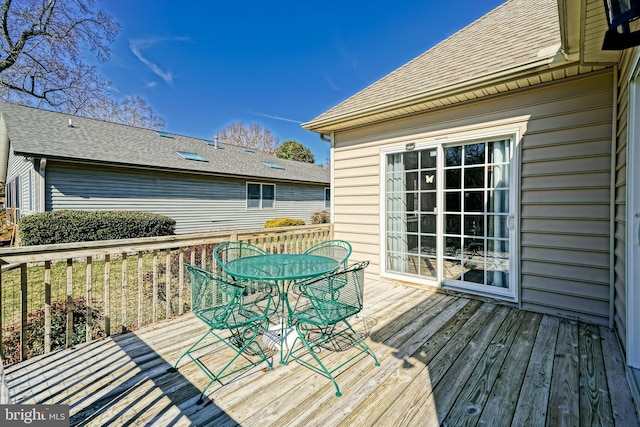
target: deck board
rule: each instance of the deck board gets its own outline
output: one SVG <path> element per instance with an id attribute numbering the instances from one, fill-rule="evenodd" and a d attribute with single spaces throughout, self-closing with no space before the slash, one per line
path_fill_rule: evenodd
<path id="1" fill-rule="evenodd" d="M 274 426 L 305 425 L 313 426 L 428 425 L 528 426 L 589 425 L 640 426 L 626 379 L 622 355 L 614 334 L 606 328 L 520 310 L 503 305 L 392 283 L 372 281 L 366 283 L 365 309 L 353 323 L 356 329 L 365 333 L 380 362 L 378 367 L 368 355 L 346 369 L 337 377 L 343 396 L 336 399 L 334 386 L 323 377 L 294 362 L 286 366 L 274 361 L 274 369 L 268 372 L 264 363 L 229 379 L 224 385 L 214 384 L 207 392 L 209 404 L 195 405 L 200 389 L 209 381 L 195 365 L 183 359 L 176 373 L 169 370 L 187 347 L 206 331 L 206 327 L 191 314 L 134 332 L 122 334 L 6 367 L 5 372 L 12 398 L 17 403 L 69 403 L 72 425 L 102 426 L 113 425 L 157 425 Z M 228 357 L 223 350 L 202 355 L 208 365 L 216 366 Z M 339 361 L 341 353 L 322 355 L 329 361 Z"/>

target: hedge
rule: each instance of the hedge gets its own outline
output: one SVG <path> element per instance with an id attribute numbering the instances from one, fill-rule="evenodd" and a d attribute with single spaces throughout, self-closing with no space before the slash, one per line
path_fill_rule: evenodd
<path id="1" fill-rule="evenodd" d="M 272 228 L 292 226 L 296 226 L 305 225 L 305 221 L 301 219 L 293 218 L 277 218 L 275 219 L 267 220 L 264 224 L 264 228 Z"/>
<path id="2" fill-rule="evenodd" d="M 89 241 L 122 239 L 171 235 L 175 232 L 175 220 L 166 216 L 146 212 L 126 211 L 93 211 L 71 210 L 59 210 L 35 214 L 21 218 L 18 225 L 21 244 L 25 246 Z"/>

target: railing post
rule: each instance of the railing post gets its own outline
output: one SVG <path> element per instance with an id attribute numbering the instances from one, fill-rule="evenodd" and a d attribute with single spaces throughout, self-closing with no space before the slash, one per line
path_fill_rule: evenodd
<path id="1" fill-rule="evenodd" d="M 21 278 L 21 301 L 20 308 L 21 312 L 20 331 L 20 349 L 19 360 L 24 360 L 27 350 L 27 322 L 28 300 L 28 295 L 27 264 L 23 262 L 20 266 Z"/>
<path id="2" fill-rule="evenodd" d="M 52 324 L 51 311 L 51 261 L 45 261 L 44 282 L 44 297 L 45 301 L 44 308 L 44 350 L 45 354 L 51 352 L 51 335 L 52 333 L 51 328 Z"/>
<path id="3" fill-rule="evenodd" d="M 2 359 L 4 356 L 3 340 L 4 332 L 3 325 L 3 321 L 2 317 L 4 312 L 3 307 L 2 288 L 3 290 L 2 281 L 2 269 L 0 265 L 0 366 L 2 363 Z"/>

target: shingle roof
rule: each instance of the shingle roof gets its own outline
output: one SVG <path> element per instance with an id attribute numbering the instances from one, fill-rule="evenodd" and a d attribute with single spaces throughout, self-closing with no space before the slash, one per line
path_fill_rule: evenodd
<path id="1" fill-rule="evenodd" d="M 63 159 L 71 161 L 92 162 L 107 164 L 220 175 L 327 184 L 331 181 L 329 172 L 320 166 L 307 163 L 286 160 L 258 151 L 250 153 L 237 146 L 219 143 L 219 150 L 209 145 L 202 139 L 172 134 L 171 137 L 163 137 L 155 131 L 13 104 L 0 102 L 0 111 L 5 121 L 11 143 L 11 149 L 18 155 Z M 177 151 L 198 153 L 206 162 L 183 159 Z M 261 162 L 272 162 L 284 167 L 280 170 L 269 167 Z M 68 126 L 70 119 L 74 127 Z"/>
<path id="2" fill-rule="evenodd" d="M 510 0 L 500 6 L 376 82 L 302 126 L 311 129 L 319 122 L 328 122 L 364 111 L 373 111 L 377 107 L 423 95 L 427 96 L 435 91 L 504 70 L 519 68 L 524 65 L 540 61 L 542 56 L 554 57 L 561 43 L 557 5 L 557 0 Z"/>

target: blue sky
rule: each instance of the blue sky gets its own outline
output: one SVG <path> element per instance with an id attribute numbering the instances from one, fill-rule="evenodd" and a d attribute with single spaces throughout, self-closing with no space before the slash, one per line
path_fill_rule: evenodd
<path id="1" fill-rule="evenodd" d="M 109 62 L 99 65 L 100 73 L 113 84 L 114 97 L 141 96 L 166 121 L 165 130 L 173 133 L 208 139 L 232 122 L 257 123 L 270 130 L 281 141 L 296 140 L 314 152 L 317 163 L 323 163 L 329 158 L 329 146 L 314 133 L 301 129 L 300 123 L 308 121 L 376 81 L 501 4 L 502 0 L 462 0 L 455 2 L 439 2 L 428 0 L 365 1 L 361 0 L 250 1 L 242 0 L 227 1 L 163 0 L 145 1 L 111 0 L 100 3 L 123 27 L 113 46 Z"/>

